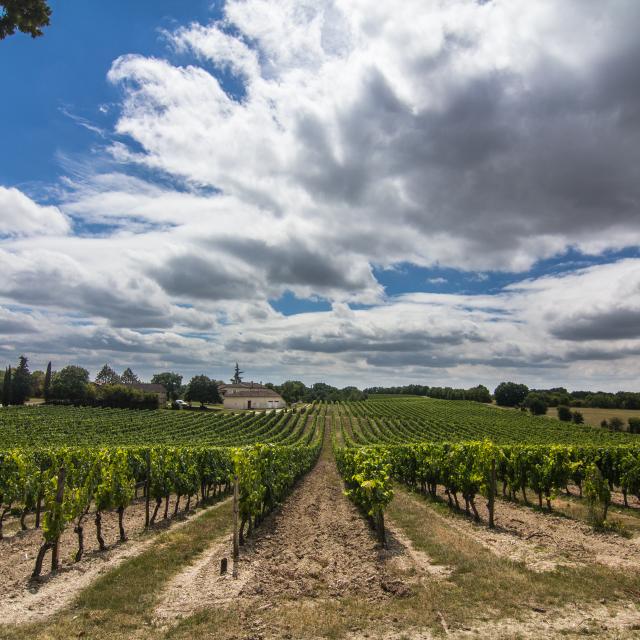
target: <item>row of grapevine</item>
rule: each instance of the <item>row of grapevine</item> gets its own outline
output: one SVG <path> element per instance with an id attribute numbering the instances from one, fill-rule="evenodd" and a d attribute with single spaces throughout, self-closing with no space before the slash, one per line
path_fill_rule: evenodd
<path id="1" fill-rule="evenodd" d="M 138 487 L 144 486 L 145 504 L 145 527 L 153 524 L 165 500 L 164 518 L 168 517 L 169 497 L 175 496 L 174 516 L 178 511 L 181 499 L 185 498 L 185 510 L 189 510 L 193 499 L 202 505 L 211 497 L 228 491 L 233 477 L 238 476 L 243 523 L 253 526 L 280 500 L 300 476 L 308 470 L 317 457 L 322 439 L 322 430 L 316 414 L 271 413 L 242 415 L 235 425 L 236 445 L 243 445 L 249 430 L 254 442 L 262 440 L 260 444 L 216 447 L 207 445 L 107 446 L 98 447 L 76 446 L 42 448 L 16 447 L 0 450 L 0 539 L 2 535 L 2 522 L 8 512 L 20 510 L 23 528 L 26 513 L 36 512 L 36 528 L 42 524 L 43 540 L 33 572 L 34 578 L 40 574 L 46 553 L 50 550 L 52 571 L 59 568 L 58 551 L 60 536 L 71 525 L 78 538 L 77 562 L 81 559 L 84 547 L 84 526 L 91 510 L 94 519 L 97 540 L 101 549 L 107 548 L 102 533 L 102 513 L 113 510 L 118 512 L 120 540 L 126 540 L 123 514 L 136 495 Z M 275 428 L 279 431 L 278 444 L 265 444 Z M 55 408 L 66 412 L 68 408 Z M 233 441 L 233 433 L 227 439 Z M 250 430 L 244 428 L 249 422 Z"/>
<path id="2" fill-rule="evenodd" d="M 601 446 L 638 442 L 639 435 L 610 431 L 586 425 L 567 424 L 546 416 L 535 416 L 518 411 L 501 409 L 468 401 L 452 401 L 427 398 L 399 398 L 383 397 L 357 402 L 345 402 L 334 405 L 337 413 L 354 428 L 354 439 L 357 444 L 401 444 L 409 442 L 447 442 L 481 440 L 488 439 L 498 444 L 591 444 Z"/>
<path id="3" fill-rule="evenodd" d="M 376 531 L 381 544 L 385 545 L 384 510 L 393 497 L 391 482 L 392 465 L 388 451 L 380 447 L 360 447 L 356 448 L 334 447 L 334 452 L 338 469 L 345 482 L 346 493 L 363 511 Z"/>
<path id="4" fill-rule="evenodd" d="M 108 446 L 174 444 L 192 445 L 231 446 L 261 442 L 271 442 L 278 443 L 287 438 L 288 430 L 305 424 L 306 415 L 288 410 L 265 412 L 237 412 L 144 410 L 140 411 L 86 407 L 41 406 L 37 407 L 4 407 L 0 413 L 0 449 L 20 446 L 40 448 L 45 441 L 51 446 Z"/>
<path id="5" fill-rule="evenodd" d="M 546 444 L 521 444 L 523 418 L 518 413 L 488 409 L 491 415 L 504 415 L 514 421 L 499 423 L 501 445 L 487 439 L 480 441 L 462 439 L 476 423 L 472 420 L 463 429 L 449 422 L 449 431 L 452 441 L 447 442 L 437 437 L 430 441 L 434 423 L 444 418 L 438 401 L 420 399 L 415 401 L 386 398 L 374 403 L 344 403 L 336 405 L 333 417 L 336 457 L 349 494 L 369 515 L 380 514 L 390 499 L 392 478 L 435 497 L 440 485 L 451 507 L 461 509 L 463 500 L 465 511 L 479 521 L 476 499 L 479 494 L 487 499 L 489 525 L 494 526 L 494 501 L 501 483 L 503 495 L 514 498 L 518 491 L 528 504 L 528 489 L 535 493 L 539 507 L 551 508 L 551 499 L 571 484 L 577 486 L 582 494 L 583 484 L 588 484 L 587 496 L 596 496 L 603 503 L 605 519 L 611 490 L 620 489 L 626 505 L 628 495 L 640 496 L 640 442 L 632 436 L 608 440 L 609 433 L 592 429 L 595 434 L 602 433 L 604 441 L 601 445 L 598 434 L 592 440 L 583 437 L 584 430 L 560 423 L 553 423 L 541 436 L 551 441 Z M 428 429 L 412 418 L 415 406 L 429 424 Z M 562 443 L 554 443 L 552 435 L 559 430 L 563 430 Z M 477 411 L 481 422 L 488 408 L 480 407 Z M 462 403 L 471 413 L 477 407 L 472 403 Z M 490 428 L 484 425 L 477 430 L 482 433 Z M 428 409 L 435 409 L 433 416 Z"/>

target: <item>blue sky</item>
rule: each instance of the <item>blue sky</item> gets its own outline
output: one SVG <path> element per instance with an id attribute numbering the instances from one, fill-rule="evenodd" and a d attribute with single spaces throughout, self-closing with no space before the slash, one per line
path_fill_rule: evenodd
<path id="1" fill-rule="evenodd" d="M 130 2 L 121 0 L 109 4 L 52 2 L 53 18 L 45 37 L 36 39 L 20 34 L 4 42 L 0 66 L 6 92 L 13 99 L 0 102 L 0 130 L 7 147 L 16 151 L 0 158 L 0 183 L 17 187 L 40 196 L 42 200 L 56 202 L 55 193 L 47 192 L 53 183 L 68 171 L 75 158 L 82 158 L 111 139 L 120 139 L 112 131 L 118 116 L 119 90 L 106 81 L 106 75 L 114 59 L 126 53 L 137 53 L 147 56 L 161 56 L 181 64 L 183 55 L 168 52 L 165 32 L 191 22 L 209 23 L 223 17 L 223 3 L 206 1 L 179 3 L 170 0 Z M 465 271 L 444 267 L 419 267 L 406 262 L 389 268 L 374 267 L 373 272 L 389 296 L 411 292 L 429 292 L 475 294 L 494 293 L 519 280 L 557 273 L 637 255 L 636 248 L 593 256 L 571 249 L 552 258 L 541 260 L 525 272 Z M 330 301 L 322 297 L 300 298 L 289 291 L 271 302 L 272 307 L 285 315 L 331 309 Z M 243 85 L 223 71 L 210 64 L 209 69 L 231 93 L 240 93 Z M 110 226 L 85 224 L 80 219 L 76 224 L 77 233 L 104 233 Z M 129 167 L 129 173 L 145 175 L 144 167 Z M 155 173 L 154 180 L 171 180 Z M 88 127 L 100 128 L 104 136 Z"/>
<path id="2" fill-rule="evenodd" d="M 633 361 L 640 348 L 630 320 L 640 313 L 636 276 L 640 236 L 638 156 L 640 99 L 636 92 L 640 53 L 636 36 L 640 13 L 635 2 L 611 3 L 591 13 L 577 0 L 562 5 L 543 0 L 535 12 L 527 2 L 412 1 L 395 10 L 370 2 L 275 0 L 267 8 L 260 2 L 144 2 L 85 3 L 52 2 L 52 24 L 38 40 L 19 34 L 0 42 L 0 67 L 6 99 L 0 103 L 0 132 L 6 152 L 0 156 L 0 218 L 5 279 L 0 296 L 0 348 L 9 361 L 25 350 L 36 360 L 74 361 L 95 369 L 104 362 L 135 365 L 144 375 L 162 367 L 217 374 L 231 361 L 251 362 L 257 377 L 314 379 L 363 384 L 406 381 L 460 384 L 491 383 L 507 377 L 572 386 L 636 385 Z"/>
<path id="3" fill-rule="evenodd" d="M 54 181 L 66 170 L 61 166 L 62 158 L 87 153 L 92 146 L 101 144 L 101 138 L 78 123 L 83 122 L 108 130 L 112 128 L 116 120 L 119 91 L 106 81 L 106 75 L 114 59 L 125 53 L 138 53 L 146 55 L 167 55 L 166 44 L 162 31 L 193 21 L 215 20 L 221 16 L 220 3 L 203 0 L 180 2 L 173 0 L 117 0 L 107 3 L 51 0 L 52 13 L 51 26 L 45 29 L 46 37 L 35 38 L 19 33 L 3 42 L 0 58 L 0 69 L 5 91 L 12 99 L 0 101 L 0 115 L 2 138 L 7 147 L 16 150 L 10 155 L 4 153 L 0 162 L 0 183 L 36 188 Z"/>

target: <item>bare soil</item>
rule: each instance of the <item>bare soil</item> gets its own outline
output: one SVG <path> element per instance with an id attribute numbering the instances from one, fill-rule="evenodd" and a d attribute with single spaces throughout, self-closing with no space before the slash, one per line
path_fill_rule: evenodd
<path id="1" fill-rule="evenodd" d="M 303 600 L 321 605 L 329 600 L 353 597 L 383 606 L 388 599 L 410 596 L 412 586 L 426 577 L 440 579 L 448 574 L 447 568 L 434 566 L 426 554 L 413 549 L 408 539 L 392 526 L 388 532 L 388 549 L 380 548 L 366 521 L 343 493 L 343 486 L 329 447 L 327 434 L 323 451 L 314 469 L 305 476 L 282 506 L 265 520 L 241 549 L 238 580 L 220 574 L 220 559 L 231 556 L 231 538 L 212 546 L 194 565 L 186 569 L 167 585 L 155 614 L 160 627 L 170 626 L 182 618 L 204 608 L 223 607 L 237 611 L 245 632 L 270 637 L 260 624 L 261 611 Z"/>
<path id="2" fill-rule="evenodd" d="M 440 614 L 439 618 L 443 635 L 454 640 L 461 640 L 469 638 L 490 638 L 494 640 L 526 640 L 580 638 L 587 636 L 615 640 L 640 637 L 640 613 L 634 604 L 612 606 L 604 604 L 575 607 L 551 608 L 530 613 L 525 619 L 504 618 L 493 621 L 478 621 L 473 626 L 457 627 L 446 619 L 446 612 Z M 364 638 L 382 640 L 435 640 L 442 637 L 442 633 L 437 635 L 433 630 L 416 628 L 379 634 L 358 632 L 347 636 L 348 640 L 363 640 Z"/>
<path id="3" fill-rule="evenodd" d="M 159 519 L 149 531 L 144 530 L 145 510 L 144 500 L 138 500 L 126 509 L 124 515 L 124 527 L 129 540 L 123 544 L 119 542 L 118 516 L 116 512 L 102 512 L 102 532 L 108 550 L 101 552 L 96 537 L 93 512 L 84 521 L 85 553 L 81 562 L 75 563 L 74 558 L 77 548 L 77 538 L 72 526 L 67 527 L 61 538 L 60 545 L 61 570 L 54 575 L 46 573 L 50 567 L 50 553 L 46 556 L 43 568 L 43 579 L 38 582 L 30 581 L 37 553 L 42 542 L 42 531 L 33 529 L 17 532 L 0 540 L 0 574 L 2 578 L 2 590 L 0 594 L 0 619 L 4 623 L 25 623 L 45 618 L 69 604 L 74 597 L 98 576 L 116 567 L 126 559 L 134 557 L 155 541 L 153 533 L 165 530 L 188 520 L 188 516 L 205 512 L 191 510 L 187 515 L 181 510 L 176 518 L 162 519 L 163 511 L 159 512 Z M 169 512 L 171 516 L 174 502 L 171 498 Z"/>
<path id="4" fill-rule="evenodd" d="M 487 528 L 488 512 L 485 499 L 479 496 L 475 502 L 482 522 L 476 524 L 471 518 L 461 517 L 448 520 L 449 525 L 470 536 L 479 543 L 499 556 L 523 563 L 532 571 L 549 571 L 561 566 L 577 566 L 596 562 L 609 567 L 623 569 L 630 566 L 640 567 L 640 535 L 627 538 L 612 532 L 600 533 L 587 524 L 552 512 L 541 512 L 523 504 L 497 499 L 495 505 L 495 515 L 496 529 Z M 443 491 L 438 494 L 442 501 L 446 499 Z"/>

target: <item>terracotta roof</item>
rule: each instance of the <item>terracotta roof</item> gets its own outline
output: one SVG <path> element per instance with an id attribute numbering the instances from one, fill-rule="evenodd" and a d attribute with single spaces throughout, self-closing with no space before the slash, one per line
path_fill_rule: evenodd
<path id="1" fill-rule="evenodd" d="M 238 398 L 265 397 L 270 397 L 280 399 L 282 399 L 279 394 L 271 389 L 262 387 L 255 387 L 252 389 L 238 389 L 232 393 L 228 393 L 225 395 L 225 399 Z"/>
<path id="2" fill-rule="evenodd" d="M 223 383 L 218 385 L 220 389 L 225 389 L 223 390 L 232 389 L 259 389 L 266 388 L 262 385 L 254 382 L 243 382 L 236 384 L 227 384 Z"/>

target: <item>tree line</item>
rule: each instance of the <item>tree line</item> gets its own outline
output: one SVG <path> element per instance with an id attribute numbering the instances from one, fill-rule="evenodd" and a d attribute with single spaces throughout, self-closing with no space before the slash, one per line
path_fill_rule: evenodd
<path id="1" fill-rule="evenodd" d="M 390 395 L 413 395 L 452 400 L 471 400 L 490 404 L 494 398 L 499 406 L 523 406 L 535 413 L 546 413 L 547 408 L 561 406 L 579 408 L 632 409 L 640 409 L 640 392 L 619 391 L 614 393 L 599 391 L 570 391 L 562 387 L 543 389 L 531 389 L 526 385 L 513 382 L 501 382 L 495 389 L 493 396 L 483 384 L 468 389 L 447 387 L 438 387 L 415 384 L 401 386 L 371 387 L 364 389 L 364 394 L 371 395 L 381 394 Z"/>
<path id="2" fill-rule="evenodd" d="M 583 391 L 570 392 L 561 387 L 548 389 L 529 389 L 527 385 L 510 382 L 501 382 L 493 393 L 497 404 L 501 406 L 524 406 L 528 408 L 534 404 L 541 409 L 538 413 L 545 413 L 548 407 L 559 407 L 621 409 L 640 409 L 640 393 L 623 391 L 619 391 L 615 393 Z"/>
<path id="3" fill-rule="evenodd" d="M 108 364 L 104 364 L 92 382 L 87 368 L 75 365 L 68 365 L 57 371 L 52 370 L 52 365 L 50 361 L 45 371 L 38 370 L 31 372 L 28 365 L 28 358 L 22 354 L 16 367 L 7 367 L 2 375 L 0 385 L 3 406 L 22 405 L 32 398 L 42 399 L 48 403 L 140 409 L 158 408 L 158 395 L 131 386 L 142 381 L 129 366 L 120 375 Z M 183 376 L 174 372 L 163 372 L 152 375 L 151 384 L 161 384 L 166 390 L 168 399 L 172 401 L 182 397 L 189 402 L 214 403 L 222 403 L 216 381 L 204 375 L 194 376 L 187 385 L 182 384 Z"/>
<path id="4" fill-rule="evenodd" d="M 18 366 L 14 369 L 8 367 L 4 373 L 2 404 L 6 406 L 24 404 L 29 398 L 41 398 L 48 402 L 96 406 L 109 406 L 123 408 L 152 408 L 157 406 L 157 396 L 128 386 L 142 381 L 129 366 L 120 374 L 108 364 L 103 365 L 92 382 L 87 368 L 70 364 L 57 371 L 52 371 L 50 362 L 46 372 L 39 371 L 29 372 L 27 357 L 21 356 Z M 206 404 L 217 404 L 222 403 L 219 387 L 220 382 L 203 374 L 193 376 L 187 384 L 183 384 L 183 375 L 168 371 L 154 374 L 150 383 L 163 385 L 167 393 L 167 398 L 175 406 L 175 400 L 182 399 L 190 403 L 197 402 L 202 407 Z M 368 395 L 354 386 L 338 388 L 322 382 L 307 386 L 302 381 L 290 380 L 278 385 L 269 382 L 264 385 L 280 394 L 287 403 L 323 401 L 327 402 L 364 400 Z M 240 372 L 236 364 L 235 377 L 240 380 Z"/>
<path id="5" fill-rule="evenodd" d="M 298 402 L 304 402 L 311 403 L 317 401 L 327 402 L 346 401 L 357 401 L 367 399 L 367 394 L 354 386 L 348 386 L 340 389 L 322 382 L 315 383 L 310 386 L 306 386 L 303 382 L 296 380 L 289 380 L 279 385 L 267 382 L 264 386 L 278 392 L 289 405 Z"/>
<path id="6" fill-rule="evenodd" d="M 488 389 L 482 385 L 478 385 L 469 389 L 446 387 L 432 387 L 424 385 L 411 384 L 411 385 L 388 387 L 372 387 L 364 389 L 364 393 L 372 395 L 378 394 L 393 395 L 412 395 L 425 396 L 438 399 L 457 400 L 467 400 L 485 403 L 492 403 L 492 396 Z"/>

